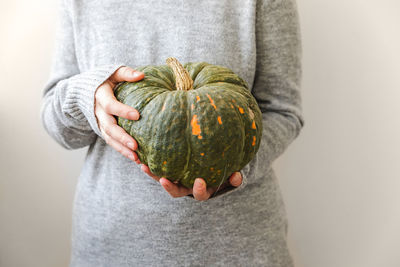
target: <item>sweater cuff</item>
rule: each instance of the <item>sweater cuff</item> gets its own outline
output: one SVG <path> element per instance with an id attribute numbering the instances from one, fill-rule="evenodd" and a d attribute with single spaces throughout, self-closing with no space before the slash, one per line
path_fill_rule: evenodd
<path id="1" fill-rule="evenodd" d="M 89 124 L 95 133 L 101 137 L 102 135 L 96 119 L 94 110 L 95 104 L 95 93 L 98 87 L 102 84 L 119 68 L 125 65 L 119 64 L 115 64 L 111 65 L 105 65 L 98 68 L 81 73 L 70 78 L 69 83 L 70 90 L 66 93 L 66 97 L 62 109 L 76 120 L 84 122 L 86 120 Z"/>

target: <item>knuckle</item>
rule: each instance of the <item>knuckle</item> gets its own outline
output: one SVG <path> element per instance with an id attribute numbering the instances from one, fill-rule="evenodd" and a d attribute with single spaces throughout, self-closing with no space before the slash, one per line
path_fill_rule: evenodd
<path id="1" fill-rule="evenodd" d="M 103 125 L 103 128 L 105 132 L 107 135 L 111 135 L 112 129 L 110 128 L 113 128 L 109 125 L 105 125 L 104 127 Z"/>
<path id="2" fill-rule="evenodd" d="M 110 137 L 108 135 L 104 134 L 104 131 L 103 133 L 103 137 L 105 141 L 109 146 L 110 144 Z"/>
<path id="3" fill-rule="evenodd" d="M 126 66 L 122 66 L 118 68 L 111 77 L 112 77 L 120 73 L 121 73 L 121 72 L 125 67 Z"/>
<path id="4" fill-rule="evenodd" d="M 130 116 L 131 109 L 130 111 L 128 108 L 124 108 L 124 111 L 123 111 L 125 118 L 129 118 Z"/>
<path id="5" fill-rule="evenodd" d="M 108 88 L 112 88 L 110 89 L 114 88 L 115 84 L 117 83 L 114 78 L 110 78 L 104 82 L 104 93 L 106 96 L 109 92 Z"/>
<path id="6" fill-rule="evenodd" d="M 129 136 L 125 134 L 123 134 L 120 138 L 120 142 L 126 145 L 129 149 L 134 150 L 138 149 L 137 148 L 136 142 L 133 140 L 132 142 L 132 138 Z"/>
<path id="7" fill-rule="evenodd" d="M 112 83 L 116 83 L 119 78 L 123 72 L 125 67 L 123 66 L 119 68 L 109 77 L 111 78 L 107 79 Z"/>
<path id="8" fill-rule="evenodd" d="M 119 68 L 115 73 L 114 71 L 114 74 L 110 76 L 106 82 L 106 83 L 110 84 L 114 84 L 116 83 L 116 79 L 115 79 L 119 72 Z"/>
<path id="9" fill-rule="evenodd" d="M 119 136 L 119 141 L 123 144 L 128 144 L 126 143 L 131 142 L 128 137 L 124 134 Z"/>
<path id="10" fill-rule="evenodd" d="M 115 104 L 112 98 L 108 97 L 110 98 L 106 98 L 108 99 L 104 101 L 103 105 L 102 105 L 105 111 L 109 114 L 111 113 L 113 109 Z"/>
<path id="11" fill-rule="evenodd" d="M 132 75 L 134 71 L 130 68 L 129 67 L 125 67 L 123 71 L 124 76 L 131 76 Z"/>
<path id="12" fill-rule="evenodd" d="M 112 105 L 111 101 L 107 100 L 109 101 L 105 101 L 105 103 L 103 105 L 105 111 L 109 113 L 110 113 L 112 106 Z"/>

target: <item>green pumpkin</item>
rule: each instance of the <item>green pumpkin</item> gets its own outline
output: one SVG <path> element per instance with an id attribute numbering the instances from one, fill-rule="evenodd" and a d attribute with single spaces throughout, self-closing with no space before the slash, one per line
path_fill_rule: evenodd
<path id="1" fill-rule="evenodd" d="M 189 188 L 193 186 L 195 178 L 200 177 L 204 179 L 209 187 L 219 186 L 226 181 L 233 172 L 241 170 L 255 155 L 259 148 L 262 131 L 262 120 L 260 110 L 245 81 L 238 76 L 231 70 L 225 67 L 209 64 L 205 62 L 187 63 L 183 66 L 174 58 L 167 58 L 167 65 L 138 67 L 135 69 L 145 73 L 145 78 L 138 82 L 125 82 L 118 84 L 115 90 L 115 96 L 121 102 L 138 110 L 140 114 L 140 120 L 133 121 L 119 117 L 118 124 L 138 142 L 137 154 L 141 162 L 147 165 L 154 174 L 168 179 Z"/>

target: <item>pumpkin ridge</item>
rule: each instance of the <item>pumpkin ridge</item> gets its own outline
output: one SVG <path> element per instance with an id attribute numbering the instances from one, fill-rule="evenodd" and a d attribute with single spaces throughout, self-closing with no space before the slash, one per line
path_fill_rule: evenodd
<path id="1" fill-rule="evenodd" d="M 134 83 L 126 82 L 119 83 L 115 89 L 114 90 L 114 94 L 119 101 L 121 102 L 125 101 L 126 97 L 133 93 L 135 93 L 140 90 L 144 88 L 154 88 L 169 89 L 162 84 L 158 83 L 158 81 L 153 80 L 148 77 L 146 77 L 142 80 Z"/>
<path id="2" fill-rule="evenodd" d="M 225 116 L 226 111 L 236 115 L 236 111 L 227 110 L 227 108 L 223 108 L 225 101 L 221 101 L 220 95 L 220 91 L 216 90 L 204 90 L 200 89 L 191 94 L 192 101 L 196 101 L 196 110 L 191 114 L 197 114 L 202 127 L 202 134 L 203 138 L 199 140 L 191 134 L 189 135 L 194 147 L 198 149 L 191 152 L 190 165 L 198 173 L 202 173 L 203 177 L 209 186 L 218 186 L 222 179 L 223 183 L 228 178 L 222 173 L 234 171 L 240 164 L 239 159 L 235 155 L 243 149 L 235 148 L 232 143 L 226 140 L 217 141 L 224 135 L 224 132 L 232 132 L 232 122 L 236 121 L 239 129 L 242 122 L 240 118 L 233 119 L 230 115 Z M 224 125 L 220 124 L 216 121 L 218 116 L 224 117 Z M 214 101 L 219 108 L 215 109 L 212 104 L 210 98 L 206 97 L 207 93 Z M 240 133 L 233 134 L 233 136 L 239 136 L 244 139 L 244 131 L 240 129 Z M 202 95 L 202 102 L 197 103 L 196 98 L 197 95 Z M 216 147 L 206 145 L 214 141 L 218 142 Z M 208 168 L 210 164 L 216 167 L 214 172 Z M 241 100 L 245 100 L 245 96 L 241 96 Z M 192 179 L 200 176 L 193 175 Z M 201 147 L 205 150 L 197 150 Z M 216 131 L 212 130 L 217 126 Z M 222 154 L 217 153 L 219 150 Z M 223 153 L 226 152 L 224 158 Z M 199 152 L 206 152 L 205 154 Z M 204 144 L 199 144 L 204 142 Z"/>
<path id="3" fill-rule="evenodd" d="M 223 88 L 225 89 L 219 89 L 220 93 L 218 94 L 218 98 L 228 106 L 228 100 L 230 103 L 232 99 L 236 99 L 238 102 L 240 98 L 245 96 L 235 91 L 233 91 Z M 246 144 L 245 143 L 244 141 L 243 141 L 241 147 L 239 151 L 241 151 L 241 158 L 236 165 L 236 161 L 235 163 L 235 167 L 238 166 L 238 169 L 231 170 L 234 171 L 239 171 L 240 169 L 240 162 L 241 164 L 246 155 L 244 148 Z M 242 127 L 240 128 L 244 129 L 246 128 L 242 117 L 237 108 L 233 108 L 236 116 L 241 123 Z M 222 98 L 223 91 L 229 91 L 234 94 L 224 94 L 224 96 L 228 95 L 231 99 L 227 99 L 223 97 Z M 231 144 L 224 149 L 224 151 L 228 151 L 229 149 L 233 144 Z M 243 135 L 245 137 L 241 140 L 246 140 L 245 139 L 246 133 L 246 129 Z M 233 95 L 238 94 L 235 96 Z"/>
<path id="4" fill-rule="evenodd" d="M 129 105 L 138 110 L 139 114 L 144 110 L 148 103 L 149 103 L 155 98 L 158 96 L 168 92 L 167 88 L 158 87 L 152 86 L 148 86 L 150 87 L 142 87 L 136 90 L 136 92 L 132 92 L 129 94 L 125 96 L 126 97 L 120 100 L 123 104 L 131 103 L 127 105 Z M 130 99 L 130 98 L 134 98 L 133 102 L 134 101 L 136 101 L 136 105 L 132 105 Z M 157 92 L 151 91 L 148 89 L 158 90 Z M 145 100 L 142 96 L 146 96 Z M 137 101 L 137 99 L 139 99 L 142 101 Z M 137 93 L 139 92 L 140 94 Z"/>
<path id="5" fill-rule="evenodd" d="M 209 90 L 208 89 L 220 90 L 219 91 L 220 93 L 224 92 L 229 91 L 229 95 L 232 93 L 238 96 L 240 96 L 244 97 L 248 100 L 250 101 L 253 97 L 250 91 L 246 89 L 243 89 L 241 85 L 225 82 L 212 82 L 214 83 L 209 83 L 204 85 L 197 89 Z M 224 83 L 225 87 L 221 89 L 221 84 L 219 83 Z"/>
<path id="6" fill-rule="evenodd" d="M 191 62 L 187 62 L 189 63 L 184 64 L 185 69 L 187 69 L 193 81 L 193 89 L 195 89 L 198 87 L 194 85 L 196 78 L 201 71 L 210 64 L 206 62 L 201 62 L 197 63 Z"/>
<path id="7" fill-rule="evenodd" d="M 248 84 L 241 78 L 232 71 L 231 69 L 224 67 L 210 64 L 210 65 L 205 66 L 198 74 L 196 78 L 197 78 L 194 85 L 197 87 L 201 87 L 214 82 L 226 82 L 230 84 L 234 84 L 248 88 Z"/>
<path id="8" fill-rule="evenodd" d="M 187 180 L 190 173 L 186 170 L 188 169 L 191 158 L 192 148 L 192 143 L 190 138 L 191 132 L 190 122 L 191 114 L 191 110 L 190 108 L 186 108 L 186 115 L 187 113 L 186 120 L 187 118 L 186 124 L 185 137 L 187 144 L 188 150 L 187 152 L 186 163 L 182 172 L 182 177 L 179 181 L 180 183 L 180 180 Z M 189 99 L 187 91 L 186 91 L 185 95 L 186 99 L 187 107 L 189 107 L 190 106 Z"/>
<path id="9" fill-rule="evenodd" d="M 167 82 L 161 78 L 153 76 L 149 77 L 148 76 L 147 82 L 154 82 L 159 85 L 151 85 L 155 87 L 157 86 L 163 88 L 169 89 L 170 91 L 174 91 L 174 88 Z"/>
<path id="10" fill-rule="evenodd" d="M 221 97 L 219 99 L 226 103 L 226 107 L 227 105 L 227 100 L 230 101 L 234 98 L 237 102 L 240 97 L 245 97 L 244 95 L 239 93 L 240 92 L 233 91 L 226 89 L 220 89 L 220 91 L 229 91 L 234 94 L 223 94 L 226 96 L 232 97 L 228 100 Z M 245 129 L 244 136 L 246 136 L 246 125 L 242 116 L 237 108 L 234 108 L 234 111 L 236 115 L 241 123 L 242 129 Z M 242 152 L 240 154 L 241 158 L 239 162 L 242 162 L 246 155 L 244 148 L 246 144 L 244 140 L 246 139 L 244 137 L 240 151 Z M 223 95 L 222 94 L 222 92 L 220 92 L 219 96 Z M 234 97 L 235 94 L 237 94 L 238 95 Z"/>
<path id="11" fill-rule="evenodd" d="M 134 83 L 140 84 L 141 83 L 149 83 L 154 85 L 155 86 L 165 87 L 171 90 L 171 91 L 174 90 L 174 85 L 172 81 L 166 76 L 162 74 L 162 73 L 158 68 L 157 70 L 157 66 L 149 66 L 143 69 L 143 73 L 145 73 L 145 77 L 141 80 Z"/>
<path id="12" fill-rule="evenodd" d="M 238 167 L 238 170 L 242 169 L 250 160 L 255 154 L 258 149 L 262 135 L 262 124 L 256 127 L 257 133 L 252 133 L 251 127 L 247 127 L 247 123 L 250 123 L 246 119 L 247 116 L 243 116 L 239 110 L 236 104 L 238 101 L 238 98 L 244 97 L 248 99 L 244 102 L 248 105 L 241 108 L 245 109 L 249 109 L 253 112 L 253 116 L 257 116 L 258 112 L 252 108 L 255 108 L 259 106 L 257 104 L 253 106 L 253 99 L 246 95 L 242 93 L 235 91 L 231 91 L 232 94 L 224 94 L 225 97 L 230 97 L 230 99 L 221 98 L 224 102 L 235 100 L 236 103 L 231 103 L 235 106 L 234 110 L 237 115 L 242 123 L 242 127 L 245 131 L 245 137 L 243 140 L 243 145 L 241 149 L 242 153 L 242 157 L 240 161 L 242 165 Z M 249 145 L 246 142 L 246 136 L 255 136 L 259 131 L 260 135 L 257 141 L 258 145 L 256 146 L 251 146 L 251 150 L 245 148 Z M 253 117 L 252 121 L 257 121 L 257 117 Z M 230 90 L 225 88 L 219 90 L 224 91 Z M 233 95 L 238 95 L 234 97 Z M 247 93 L 251 94 L 250 92 Z"/>
<path id="13" fill-rule="evenodd" d="M 171 73 L 170 69 L 166 68 L 168 67 L 164 65 L 160 65 L 158 66 L 152 66 L 144 70 L 145 74 L 147 73 L 152 80 L 154 78 L 163 82 L 159 84 L 161 84 L 169 89 L 171 90 L 169 91 L 174 91 L 175 89 L 175 83 L 170 79 L 174 77 L 173 76 L 169 77 L 162 72 L 167 70 L 170 75 Z M 167 86 L 164 85 L 167 84 Z"/>

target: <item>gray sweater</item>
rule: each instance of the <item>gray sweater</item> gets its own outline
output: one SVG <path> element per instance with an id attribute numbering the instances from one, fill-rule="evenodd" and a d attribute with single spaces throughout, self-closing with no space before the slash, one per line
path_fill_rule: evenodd
<path id="1" fill-rule="evenodd" d="M 278 182 L 271 165 L 298 135 L 304 123 L 301 110 L 300 86 L 301 76 L 301 46 L 297 10 L 294 0 L 116 0 L 112 1 L 86 0 L 64 0 L 60 6 L 60 20 L 53 66 L 49 81 L 44 90 L 41 116 L 45 129 L 59 144 L 68 149 L 75 149 L 88 146 L 87 156 L 77 184 L 73 209 L 72 249 L 70 266 L 94 267 L 107 266 L 293 266 L 293 261 L 287 246 L 286 239 L 288 225 L 285 208 Z M 243 184 L 237 188 L 230 187 L 204 202 L 199 202 L 190 197 L 173 198 L 154 180 L 142 172 L 139 165 L 127 159 L 104 142 L 94 115 L 94 91 L 120 66 L 164 65 L 166 57 L 175 56 L 182 62 L 204 61 L 230 68 L 247 82 L 262 111 L 263 134 L 259 151 L 254 159 L 242 170 Z"/>

